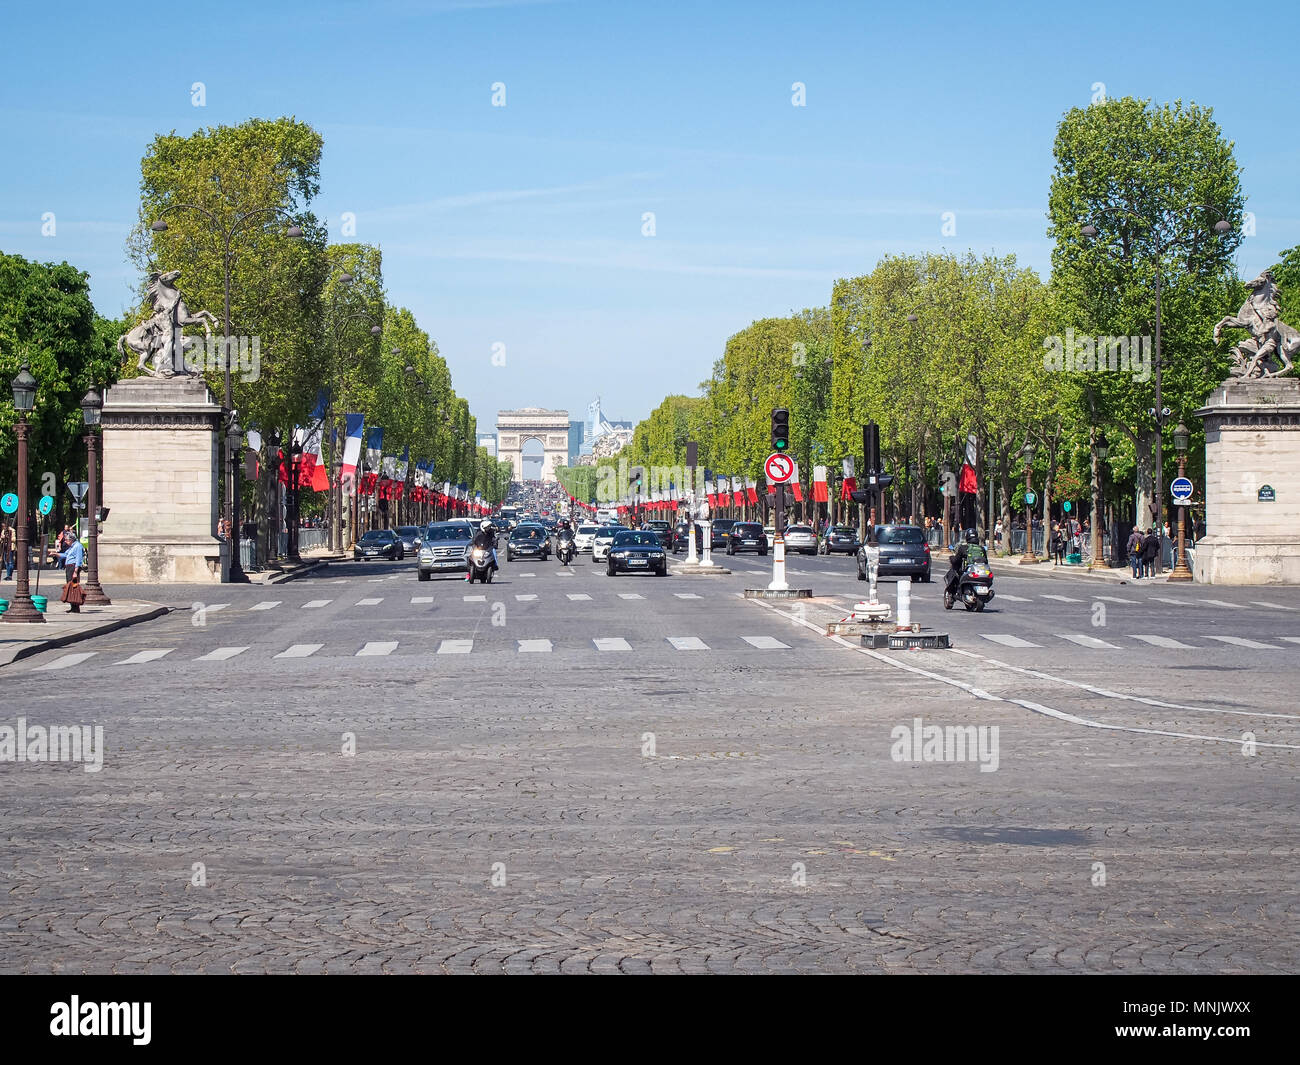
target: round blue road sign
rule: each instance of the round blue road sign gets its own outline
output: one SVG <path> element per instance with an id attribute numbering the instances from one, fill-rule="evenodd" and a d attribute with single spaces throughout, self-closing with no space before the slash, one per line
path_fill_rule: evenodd
<path id="1" fill-rule="evenodd" d="M 43 495 L 40 500 L 38 506 L 38 510 L 41 515 L 48 515 L 52 509 L 54 501 L 53 496 L 49 495 Z"/>
<path id="2" fill-rule="evenodd" d="M 1062 504 L 1064 512 L 1069 513 L 1072 509 L 1072 504 L 1070 501 L 1066 501 Z"/>
<path id="3" fill-rule="evenodd" d="M 0 497 L 0 508 L 4 513 L 11 514 L 16 512 L 18 508 L 18 498 L 15 493 L 9 492 Z"/>
<path id="4" fill-rule="evenodd" d="M 1193 484 L 1190 479 L 1183 477 L 1178 477 L 1173 480 L 1170 485 L 1171 494 L 1174 500 L 1181 503 L 1190 500 L 1194 489 Z"/>

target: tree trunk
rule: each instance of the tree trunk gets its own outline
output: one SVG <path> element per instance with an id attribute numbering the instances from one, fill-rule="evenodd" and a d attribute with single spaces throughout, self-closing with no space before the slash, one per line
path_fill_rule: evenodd
<path id="1" fill-rule="evenodd" d="M 1000 494 L 1000 510 L 1003 529 L 1001 547 L 1002 553 L 1008 556 L 1011 552 L 1010 506 L 1012 494 L 1011 471 L 1007 451 L 1000 448 L 997 462 Z"/>

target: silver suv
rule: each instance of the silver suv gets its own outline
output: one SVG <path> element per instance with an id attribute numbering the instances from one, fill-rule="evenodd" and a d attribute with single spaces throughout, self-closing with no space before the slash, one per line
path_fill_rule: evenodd
<path id="1" fill-rule="evenodd" d="M 418 580 L 427 581 L 435 574 L 453 573 L 462 577 L 466 569 L 466 554 L 477 528 L 471 522 L 459 520 L 430 523 L 423 536 L 418 556 Z"/>

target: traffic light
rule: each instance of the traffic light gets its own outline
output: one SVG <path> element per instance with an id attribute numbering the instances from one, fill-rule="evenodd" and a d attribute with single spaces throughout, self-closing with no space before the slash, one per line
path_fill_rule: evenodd
<path id="1" fill-rule="evenodd" d="M 878 426 L 873 422 L 868 422 L 863 428 L 864 462 L 864 474 L 869 476 L 874 473 L 878 473 L 880 469 L 879 444 L 879 435 Z"/>
<path id="2" fill-rule="evenodd" d="M 789 447 L 789 410 L 784 408 L 777 408 L 772 410 L 771 419 L 771 446 L 774 452 L 785 452 Z"/>

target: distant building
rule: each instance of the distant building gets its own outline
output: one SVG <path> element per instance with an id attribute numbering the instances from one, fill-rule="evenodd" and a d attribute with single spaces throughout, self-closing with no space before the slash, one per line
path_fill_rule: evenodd
<path id="1" fill-rule="evenodd" d="M 478 446 L 485 448 L 490 456 L 495 458 L 497 454 L 497 441 L 496 437 L 493 433 L 492 435 L 480 435 L 478 439 Z"/>
<path id="2" fill-rule="evenodd" d="M 585 423 L 581 421 L 571 421 L 569 429 L 568 460 L 568 466 L 576 466 L 576 460 L 582 453 L 585 434 Z"/>

